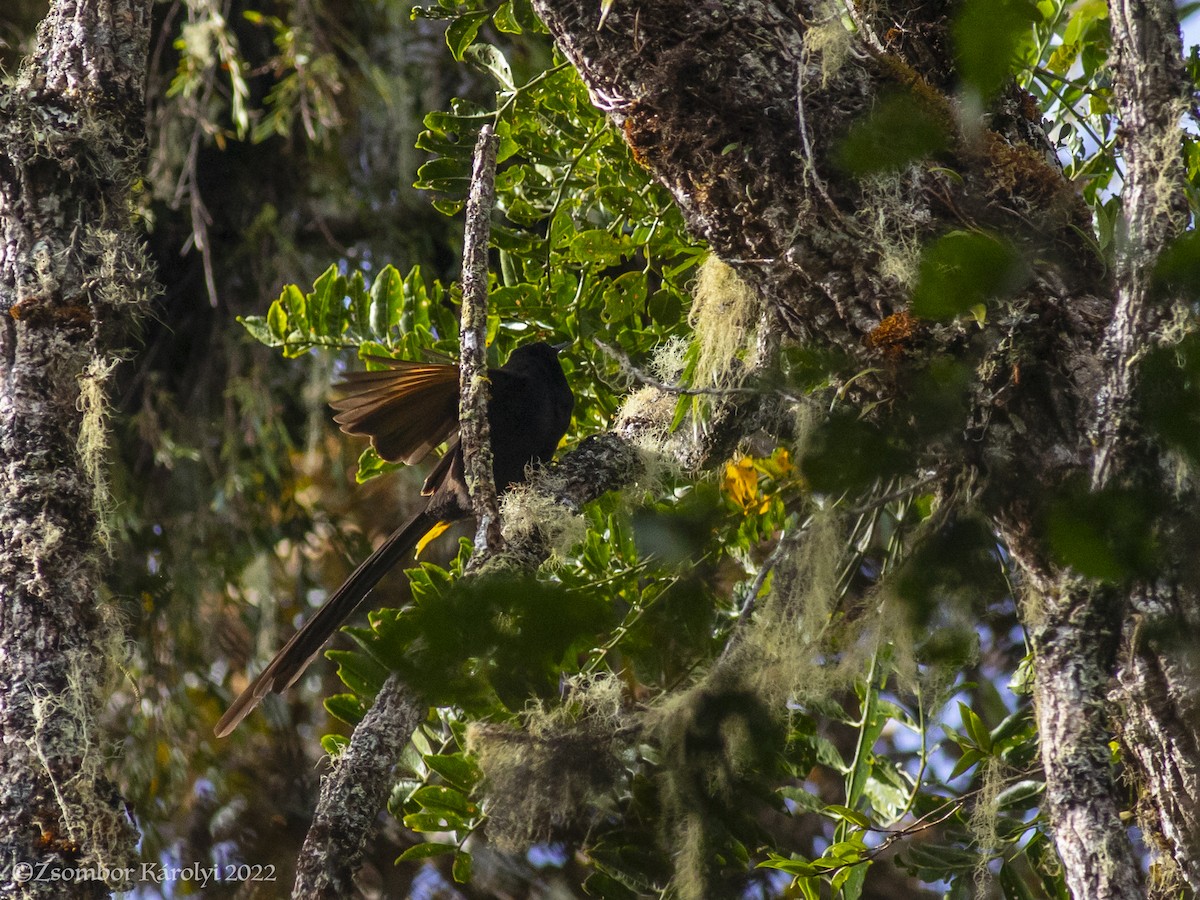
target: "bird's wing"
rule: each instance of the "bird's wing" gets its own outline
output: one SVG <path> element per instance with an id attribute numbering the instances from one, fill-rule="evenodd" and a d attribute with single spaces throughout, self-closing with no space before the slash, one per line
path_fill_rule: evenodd
<path id="1" fill-rule="evenodd" d="M 369 436 L 377 453 L 385 460 L 413 464 L 420 461 L 435 447 L 449 439 L 458 428 L 459 374 L 457 366 L 420 363 L 372 356 L 367 358 L 385 365 L 387 369 L 349 374 L 343 383 L 334 386 L 347 394 L 329 404 L 338 411 L 334 419 L 345 433 Z"/>

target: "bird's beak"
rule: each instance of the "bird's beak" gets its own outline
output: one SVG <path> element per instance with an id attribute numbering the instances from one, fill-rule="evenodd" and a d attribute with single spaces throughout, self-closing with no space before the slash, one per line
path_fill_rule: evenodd
<path id="1" fill-rule="evenodd" d="M 574 341 L 568 340 L 556 344 L 552 344 L 551 347 L 557 352 L 561 353 L 565 349 L 571 345 Z"/>

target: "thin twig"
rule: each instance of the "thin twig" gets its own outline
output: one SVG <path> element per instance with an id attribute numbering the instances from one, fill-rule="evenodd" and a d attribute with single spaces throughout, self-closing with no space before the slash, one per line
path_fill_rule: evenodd
<path id="1" fill-rule="evenodd" d="M 490 218 L 495 198 L 495 173 L 498 142 L 492 125 L 482 126 L 475 148 L 471 185 L 467 201 L 464 239 L 460 341 L 460 437 L 464 458 L 464 469 L 477 521 L 475 557 L 490 556 L 502 547 L 500 523 L 487 412 L 490 391 L 486 365 L 486 342 L 488 299 L 488 250 L 490 234 Z"/>

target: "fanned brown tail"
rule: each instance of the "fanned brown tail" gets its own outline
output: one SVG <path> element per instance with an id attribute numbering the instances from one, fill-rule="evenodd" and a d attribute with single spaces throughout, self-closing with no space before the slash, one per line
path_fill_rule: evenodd
<path id="1" fill-rule="evenodd" d="M 271 692 L 281 692 L 294 684 L 328 639 L 354 611 L 384 575 L 398 563 L 439 520 L 424 510 L 390 535 L 386 541 L 358 566 L 342 585 L 325 603 L 292 637 L 248 687 L 236 699 L 215 727 L 216 737 L 225 737 Z"/>

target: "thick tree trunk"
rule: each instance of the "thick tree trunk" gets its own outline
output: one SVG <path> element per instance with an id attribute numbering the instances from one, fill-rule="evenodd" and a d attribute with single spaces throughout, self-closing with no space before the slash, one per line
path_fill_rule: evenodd
<path id="1" fill-rule="evenodd" d="M 0 896 L 102 896 L 131 880 L 135 833 L 120 797 L 102 773 L 109 754 L 99 741 L 95 721 L 121 642 L 98 604 L 103 506 L 104 384 L 116 360 L 114 343 L 149 294 L 152 276 L 133 229 L 130 190 L 139 175 L 143 144 L 143 90 L 151 4 L 146 0 L 58 0 L 40 28 L 37 50 L 14 81 L 0 86 L 0 744 Z M 85 870 L 75 882 L 52 880 L 54 873 Z"/>
<path id="2" fill-rule="evenodd" d="M 1178 222 L 1178 141 L 1170 138 L 1178 118 L 1178 27 L 1168 0 L 1111 2 L 1123 119 L 1133 127 L 1126 151 L 1130 167 L 1129 220 L 1138 256 L 1123 261 L 1117 293 L 1081 235 L 1091 233 L 1090 213 L 1051 161 L 1032 99 L 1011 88 L 993 101 L 981 128 L 963 131 L 955 97 L 949 21 L 954 2 L 851 4 L 859 29 L 852 35 L 837 21 L 840 5 L 794 0 L 678 0 L 613 4 L 603 23 L 595 0 L 533 0 L 559 46 L 579 69 L 596 103 L 611 114 L 637 157 L 671 190 L 692 230 L 762 293 L 779 329 L 797 341 L 838 348 L 874 377 L 858 379 L 847 396 L 865 404 L 888 403 L 933 356 L 966 360 L 976 369 L 965 441 L 929 452 L 920 465 L 950 480 L 967 474 L 983 487 L 968 498 L 973 509 L 990 516 L 1025 576 L 1025 618 L 1037 653 L 1037 703 L 1052 828 L 1072 891 L 1079 898 L 1143 898 L 1140 870 L 1119 812 L 1124 806 L 1110 764 L 1111 690 L 1129 598 L 1056 567 L 1039 536 L 1047 502 L 1074 478 L 1100 485 L 1129 483 L 1129 447 L 1138 430 L 1132 407 L 1134 361 L 1154 325 L 1144 306 L 1149 265 Z M 1200 858 L 1194 809 L 1197 740 L 1192 661 L 1162 657 L 1158 632 L 1137 638 L 1121 679 L 1131 711 L 1125 740 L 1149 742 L 1130 751 L 1157 785 L 1150 793 L 1176 858 Z M 952 229 L 999 232 L 1036 259 L 1032 282 L 1017 298 L 992 310 L 980 334 L 955 325 L 904 322 L 915 247 Z M 836 163 L 838 142 L 885 94 L 908 93 L 927 117 L 949 128 L 949 146 L 936 162 L 855 180 Z M 1174 713 L 1160 722 L 1152 704 L 1166 697 Z M 1168 795 L 1185 790 L 1189 815 Z"/>
<path id="3" fill-rule="evenodd" d="M 1171 0 L 1110 0 L 1117 92 L 1122 123 L 1126 186 L 1124 193 L 1128 237 L 1117 266 L 1117 309 L 1108 336 L 1110 376 L 1101 401 L 1094 484 L 1123 480 L 1153 484 L 1162 469 L 1158 455 L 1139 434 L 1135 396 L 1136 361 L 1160 335 L 1159 323 L 1172 312 L 1172 306 L 1152 298 L 1151 272 L 1162 249 L 1184 232 L 1188 222 L 1186 165 L 1177 131 L 1191 101 L 1184 70 L 1177 12 Z M 1195 644 L 1200 631 L 1200 601 L 1184 560 L 1174 559 L 1154 584 L 1141 585 L 1133 592 L 1125 624 L 1125 646 L 1116 695 L 1122 747 L 1143 799 L 1138 808 L 1139 823 L 1159 856 L 1157 884 L 1162 896 L 1172 896 L 1179 881 L 1200 892 L 1200 681 Z M 1178 535 L 1178 544 L 1187 554 L 1194 545 L 1195 534 Z"/>

